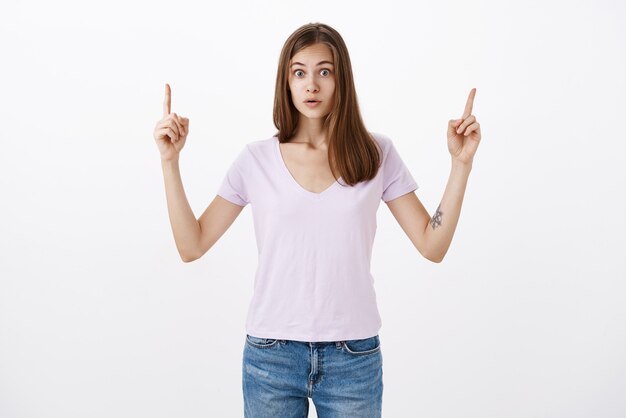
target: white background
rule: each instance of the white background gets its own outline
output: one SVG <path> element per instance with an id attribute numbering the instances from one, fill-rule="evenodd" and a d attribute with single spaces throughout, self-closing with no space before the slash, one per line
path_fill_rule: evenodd
<path id="1" fill-rule="evenodd" d="M 626 417 L 626 383 L 625 138 L 626 6 L 619 1 L 429 2 L 207 2 L 30 2 L 9 0 L 1 3 L 0 130 L 0 415 L 4 418 L 57 417 L 242 417 L 241 363 L 245 334 L 244 325 L 257 259 L 250 205 L 203 258 L 185 265 L 178 256 L 169 222 L 159 155 L 152 128 L 161 117 L 164 83 L 172 86 L 172 111 L 190 118 L 190 133 L 181 155 L 181 171 L 188 200 L 198 218 L 213 198 L 227 169 L 244 144 L 273 136 L 272 107 L 278 56 L 286 37 L 302 24 L 320 21 L 340 31 L 350 51 L 358 97 L 367 129 L 389 135 L 420 186 L 417 195 L 432 215 L 442 197 L 451 167 L 445 139 L 448 119 L 461 117 L 470 88 L 477 87 L 474 112 L 483 130 L 455 236 L 444 262 L 435 265 L 420 256 L 381 200 L 372 267 L 383 325 L 380 332 L 384 362 L 383 416 L 443 418 Z"/>

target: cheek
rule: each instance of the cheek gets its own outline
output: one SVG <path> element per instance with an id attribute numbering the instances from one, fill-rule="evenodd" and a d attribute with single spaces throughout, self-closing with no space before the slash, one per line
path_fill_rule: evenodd
<path id="1" fill-rule="evenodd" d="M 295 98 L 296 92 L 296 87 L 292 84 L 290 83 L 288 86 L 289 90 L 288 92 L 291 97 L 294 98 Z"/>
<path id="2" fill-rule="evenodd" d="M 289 87 L 290 91 L 291 91 L 292 95 L 297 93 L 299 87 L 298 86 L 297 82 L 290 82 L 288 83 Z"/>
<path id="3" fill-rule="evenodd" d="M 334 82 L 331 83 L 330 82 L 327 88 L 327 89 L 330 93 L 331 100 L 334 96 L 334 92 L 335 93 L 336 86 Z"/>

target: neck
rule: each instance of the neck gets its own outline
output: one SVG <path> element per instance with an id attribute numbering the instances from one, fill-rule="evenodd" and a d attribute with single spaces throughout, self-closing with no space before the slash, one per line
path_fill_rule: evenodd
<path id="1" fill-rule="evenodd" d="M 293 142 L 298 142 L 307 143 L 311 148 L 318 149 L 328 149 L 327 131 L 323 126 L 323 119 L 312 119 L 300 116 L 296 132 L 292 138 Z"/>

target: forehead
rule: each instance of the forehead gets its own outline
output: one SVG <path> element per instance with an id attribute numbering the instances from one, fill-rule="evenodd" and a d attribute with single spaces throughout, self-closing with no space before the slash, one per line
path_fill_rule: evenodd
<path id="1" fill-rule="evenodd" d="M 316 43 L 318 44 L 311 45 L 302 49 L 295 54 L 290 61 L 290 63 L 295 62 L 307 63 L 314 65 L 318 62 L 324 60 L 328 61 L 333 62 L 333 57 L 331 49 L 327 45 L 320 43 Z"/>

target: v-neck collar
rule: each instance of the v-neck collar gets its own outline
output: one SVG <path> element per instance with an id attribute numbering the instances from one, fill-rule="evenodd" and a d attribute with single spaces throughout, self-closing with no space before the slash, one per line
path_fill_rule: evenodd
<path id="1" fill-rule="evenodd" d="M 303 187 L 298 183 L 289 170 L 282 156 L 282 153 L 280 149 L 280 142 L 278 137 L 274 137 L 276 152 L 279 162 L 279 164 L 282 168 L 285 174 L 290 178 L 293 185 L 298 190 L 303 194 L 308 196 L 313 199 L 317 200 L 321 199 L 337 187 L 340 186 L 339 182 L 336 180 L 324 190 L 320 193 L 316 193 L 308 190 Z M 340 176 L 338 180 L 343 180 Z"/>

